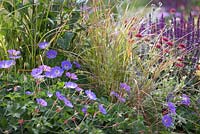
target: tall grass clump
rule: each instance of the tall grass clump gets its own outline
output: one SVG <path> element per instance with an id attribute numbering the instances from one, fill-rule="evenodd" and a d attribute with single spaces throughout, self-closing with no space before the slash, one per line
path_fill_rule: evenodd
<path id="1" fill-rule="evenodd" d="M 117 15 L 112 12 L 116 5 L 112 5 L 108 3 L 107 5 L 102 1 L 101 1 L 91 3 L 90 7 L 90 11 L 86 10 L 84 15 L 88 15 L 90 17 L 83 22 L 88 26 L 87 30 L 85 34 L 81 36 L 80 47 L 81 51 L 80 56 L 84 61 L 88 70 L 88 75 L 92 85 L 96 85 L 98 89 L 99 94 L 108 95 L 111 90 L 116 90 L 119 88 L 118 84 L 122 81 L 126 81 L 126 77 L 128 74 L 127 70 L 130 58 L 130 53 L 126 53 L 133 47 L 129 43 L 126 36 L 128 32 L 129 26 L 125 24 L 125 18 L 121 18 L 119 19 Z M 132 20 L 135 21 L 137 20 Z"/>

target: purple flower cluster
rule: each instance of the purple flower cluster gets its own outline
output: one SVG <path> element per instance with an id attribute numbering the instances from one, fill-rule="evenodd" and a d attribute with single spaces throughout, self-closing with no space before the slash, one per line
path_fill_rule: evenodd
<path id="1" fill-rule="evenodd" d="M 44 99 L 38 98 L 36 100 L 38 104 L 44 107 L 48 106 L 47 105 L 47 103 Z"/>
<path id="2" fill-rule="evenodd" d="M 175 104 L 171 102 L 168 102 L 167 105 L 170 112 L 170 113 L 175 114 L 176 114 L 176 111 Z"/>
<path id="3" fill-rule="evenodd" d="M 67 61 L 63 61 L 61 64 L 61 66 L 63 69 L 68 71 L 69 70 L 73 67 L 72 66 L 71 62 L 66 60 Z"/>
<path id="4" fill-rule="evenodd" d="M 20 58 L 21 56 L 20 57 L 21 52 L 13 49 L 9 50 L 8 51 L 8 52 L 10 60 L 4 60 L 0 61 L 0 70 L 1 68 L 5 69 L 9 68 L 14 65 L 16 64 L 15 60 Z"/>
<path id="5" fill-rule="evenodd" d="M 120 95 L 116 92 L 115 91 L 111 91 L 110 96 L 113 96 L 117 98 L 120 102 L 125 103 L 126 101 L 127 100 L 123 97 L 121 96 L 123 95 Z"/>
<path id="6" fill-rule="evenodd" d="M 64 72 L 64 71 L 61 67 L 57 66 L 54 67 L 50 69 L 52 70 L 45 72 L 45 76 L 48 78 L 54 78 L 61 77 Z"/>
<path id="7" fill-rule="evenodd" d="M 120 83 L 120 88 L 125 90 L 126 92 L 130 93 L 130 88 L 131 90 L 130 86 L 125 83 Z"/>
<path id="8" fill-rule="evenodd" d="M 81 111 L 85 114 L 87 113 L 88 106 L 84 106 Z"/>
<path id="9" fill-rule="evenodd" d="M 56 93 L 56 97 L 60 100 L 64 102 L 65 106 L 67 106 L 71 108 L 73 108 L 73 104 L 64 96 L 58 91 Z"/>
<path id="10" fill-rule="evenodd" d="M 52 59 L 56 58 L 57 54 L 57 51 L 55 50 L 48 50 L 46 53 L 46 55 L 48 59 Z"/>
<path id="11" fill-rule="evenodd" d="M 66 82 L 64 88 L 69 88 L 74 89 L 78 87 L 78 85 L 76 83 L 72 82 Z"/>
<path id="12" fill-rule="evenodd" d="M 71 79 L 74 80 L 78 80 L 78 78 L 76 74 L 74 73 L 66 72 L 66 76 Z"/>
<path id="13" fill-rule="evenodd" d="M 21 55 L 21 52 L 13 49 L 9 50 L 8 49 L 9 57 L 9 58 L 14 60 L 17 59 L 21 58 L 20 53 Z"/>
<path id="14" fill-rule="evenodd" d="M 104 109 L 103 104 L 99 104 L 98 107 L 99 107 L 99 111 L 103 114 L 105 114 L 103 115 L 107 114 L 107 112 L 105 108 Z"/>
<path id="15" fill-rule="evenodd" d="M 49 42 L 42 42 L 38 44 L 38 45 L 40 49 L 45 49 L 50 45 Z"/>
<path id="16" fill-rule="evenodd" d="M 86 90 L 85 92 L 88 98 L 92 100 L 96 100 L 97 98 L 95 94 L 95 93 L 90 90 Z"/>
<path id="17" fill-rule="evenodd" d="M 168 114 L 167 114 L 163 116 L 162 119 L 162 123 L 166 128 L 167 126 L 167 128 L 172 126 L 173 124 L 173 118 Z"/>
<path id="18" fill-rule="evenodd" d="M 183 94 L 182 97 L 181 104 L 188 106 L 190 105 L 190 98 L 185 94 Z"/>
<path id="19" fill-rule="evenodd" d="M 15 60 L 3 60 L 1 61 L 0 62 L 0 69 L 3 68 L 4 69 L 9 68 L 14 65 L 16 64 Z"/>
<path id="20" fill-rule="evenodd" d="M 167 51 L 166 52 L 170 50 L 165 50 L 167 46 L 174 47 L 176 48 L 178 53 L 191 53 L 191 56 L 188 55 L 190 60 L 195 64 L 198 62 L 200 53 L 200 48 L 198 44 L 200 43 L 200 15 L 197 20 L 197 22 L 192 14 L 191 14 L 185 19 L 186 17 L 182 14 L 181 14 L 177 16 L 175 12 L 171 17 L 172 19 L 170 23 L 168 25 L 168 19 L 165 18 L 163 14 L 155 21 L 154 22 L 151 15 L 149 18 L 149 20 L 142 24 L 141 24 L 140 28 L 139 33 L 142 36 L 146 36 L 144 35 L 155 37 L 155 35 L 160 35 L 158 36 L 164 37 L 157 43 L 160 44 L 159 49 L 163 50 Z M 171 41 L 175 41 L 176 43 L 175 44 Z M 182 64 L 178 66 L 183 66 L 183 64 Z"/>

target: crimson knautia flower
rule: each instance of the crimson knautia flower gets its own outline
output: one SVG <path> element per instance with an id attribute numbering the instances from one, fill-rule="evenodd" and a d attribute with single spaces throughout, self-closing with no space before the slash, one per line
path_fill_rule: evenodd
<path id="1" fill-rule="evenodd" d="M 47 103 L 44 99 L 38 98 L 36 100 L 38 104 L 44 107 L 48 106 L 47 105 Z"/>
<path id="2" fill-rule="evenodd" d="M 130 92 L 130 88 L 131 90 L 130 86 L 125 83 L 120 83 L 120 88 L 123 89 L 124 89 L 128 92 Z"/>
<path id="3" fill-rule="evenodd" d="M 71 79 L 74 80 L 78 80 L 78 78 L 76 74 L 74 73 L 66 72 L 66 76 Z"/>
<path id="4" fill-rule="evenodd" d="M 185 94 L 183 94 L 182 97 L 181 104 L 183 104 L 187 106 L 191 105 L 190 104 L 190 98 Z"/>
<path id="5" fill-rule="evenodd" d="M 71 102 L 66 98 L 63 99 L 63 100 L 65 104 L 65 106 L 67 106 L 71 108 L 73 108 L 73 106 Z"/>
<path id="6" fill-rule="evenodd" d="M 10 60 L 11 59 L 18 59 L 22 56 L 20 56 L 21 52 L 13 49 L 9 50 L 8 51 Z"/>
<path id="7" fill-rule="evenodd" d="M 52 59 L 56 58 L 57 54 L 57 51 L 55 50 L 48 50 L 46 53 L 47 58 Z"/>
<path id="8" fill-rule="evenodd" d="M 65 82 L 65 84 L 64 88 L 69 88 L 73 89 L 79 86 L 75 83 L 73 82 L 68 81 L 70 82 Z"/>
<path id="9" fill-rule="evenodd" d="M 5 68 L 3 69 L 9 68 L 17 63 L 13 60 L 3 60 L 1 61 L 0 62 L 0 68 Z"/>
<path id="10" fill-rule="evenodd" d="M 86 90 L 85 92 L 88 98 L 92 100 L 96 100 L 97 99 L 95 93 L 94 93 L 90 90 Z"/>
<path id="11" fill-rule="evenodd" d="M 172 126 L 173 124 L 173 120 L 171 116 L 167 114 L 163 116 L 162 119 L 162 123 L 166 128 L 167 126 L 167 128 Z"/>
<path id="12" fill-rule="evenodd" d="M 176 111 L 175 104 L 171 102 L 168 102 L 167 105 L 170 112 L 171 113 L 176 114 Z"/>
<path id="13" fill-rule="evenodd" d="M 50 45 L 49 42 L 42 42 L 38 44 L 38 45 L 40 49 L 45 49 Z"/>
<path id="14" fill-rule="evenodd" d="M 66 60 L 67 61 L 63 61 L 61 64 L 61 66 L 63 69 L 68 71 L 69 70 L 73 67 L 72 66 L 71 62 Z"/>
<path id="15" fill-rule="evenodd" d="M 40 78 L 43 76 L 41 75 L 43 72 L 43 70 L 39 68 L 35 68 L 33 69 L 32 70 L 31 74 L 35 79 Z"/>
<path id="16" fill-rule="evenodd" d="M 102 106 L 104 105 L 100 104 L 99 104 L 98 108 L 99 106 L 99 111 L 103 114 L 107 114 L 106 109 Z"/>
<path id="17" fill-rule="evenodd" d="M 64 70 L 57 66 L 54 67 L 50 69 L 52 70 L 50 71 L 45 72 L 45 76 L 49 78 L 54 78 L 61 77 L 64 72 Z"/>
<path id="18" fill-rule="evenodd" d="M 38 68 L 42 69 L 44 72 L 49 71 L 51 71 L 51 67 L 46 65 L 40 65 Z"/>
<path id="19" fill-rule="evenodd" d="M 58 91 L 56 93 L 56 97 L 60 100 L 64 100 L 65 97 Z"/>
<path id="20" fill-rule="evenodd" d="M 77 67 L 75 68 L 79 68 L 77 69 L 81 68 L 81 66 L 78 62 L 74 61 L 73 64 Z"/>

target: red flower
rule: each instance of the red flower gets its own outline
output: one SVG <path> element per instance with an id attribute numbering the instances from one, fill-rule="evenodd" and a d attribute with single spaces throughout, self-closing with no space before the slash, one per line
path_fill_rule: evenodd
<path id="1" fill-rule="evenodd" d="M 177 62 L 175 65 L 175 66 L 180 67 L 181 67 L 181 68 L 185 66 L 182 62 Z"/>
<path id="2" fill-rule="evenodd" d="M 21 120 L 18 120 L 18 122 L 20 125 L 21 127 L 25 121 L 23 119 L 19 119 Z"/>
<path id="3" fill-rule="evenodd" d="M 162 45 L 161 47 L 161 44 L 156 44 L 155 47 L 159 49 L 161 49 Z"/>
<path id="4" fill-rule="evenodd" d="M 135 37 L 140 38 L 144 37 L 139 33 L 135 35 Z"/>
<path id="5" fill-rule="evenodd" d="M 180 49 L 185 49 L 186 48 L 186 44 L 179 44 L 178 47 Z"/>
<path id="6" fill-rule="evenodd" d="M 173 14 L 177 11 L 176 10 L 175 8 L 171 8 L 170 11 L 171 14 Z"/>
<path id="7" fill-rule="evenodd" d="M 165 43 L 170 46 L 173 46 L 173 44 L 174 43 L 170 42 Z"/>
<path id="8" fill-rule="evenodd" d="M 170 40 L 166 37 L 162 37 L 162 40 L 168 42 Z"/>
<path id="9" fill-rule="evenodd" d="M 178 57 L 177 60 L 181 62 L 185 59 L 182 57 Z"/>
<path id="10" fill-rule="evenodd" d="M 164 52 L 165 53 L 170 53 L 169 49 L 165 49 Z"/>

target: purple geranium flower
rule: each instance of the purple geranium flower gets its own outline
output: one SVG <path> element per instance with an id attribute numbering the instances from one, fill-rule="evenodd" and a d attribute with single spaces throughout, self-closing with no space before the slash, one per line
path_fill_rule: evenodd
<path id="1" fill-rule="evenodd" d="M 100 104 L 99 104 L 98 108 L 99 106 L 99 111 L 103 114 L 107 114 L 106 109 L 102 106 L 104 105 Z"/>
<path id="2" fill-rule="evenodd" d="M 13 60 L 2 60 L 4 61 L 0 61 L 0 68 L 5 68 L 3 69 L 8 68 L 9 68 L 17 63 Z"/>
<path id="3" fill-rule="evenodd" d="M 74 80 L 78 80 L 78 78 L 76 74 L 74 73 L 66 72 L 66 76 L 71 79 Z"/>
<path id="4" fill-rule="evenodd" d="M 41 77 L 43 75 L 41 75 L 43 72 L 43 70 L 39 68 L 36 68 L 32 69 L 31 75 L 35 78 L 36 78 L 36 79 Z"/>
<path id="5" fill-rule="evenodd" d="M 162 122 L 165 127 L 167 127 L 167 128 L 172 126 L 173 125 L 173 121 L 172 117 L 167 114 L 168 115 L 164 115 L 162 118 Z"/>
<path id="6" fill-rule="evenodd" d="M 120 102 L 125 103 L 126 101 L 126 99 L 122 97 L 118 97 L 118 99 Z"/>
<path id="7" fill-rule="evenodd" d="M 51 92 L 47 91 L 47 96 L 51 98 L 53 95 Z"/>
<path id="8" fill-rule="evenodd" d="M 21 52 L 19 51 L 17 51 L 13 49 L 9 50 L 8 51 L 10 60 L 11 59 L 18 59 L 22 56 L 20 56 Z"/>
<path id="9" fill-rule="evenodd" d="M 52 59 L 56 58 L 57 54 L 57 51 L 55 50 L 48 50 L 46 53 L 47 58 Z"/>
<path id="10" fill-rule="evenodd" d="M 82 91 L 83 91 L 83 89 L 79 87 L 76 87 L 75 90 L 79 92 Z"/>
<path id="11" fill-rule="evenodd" d="M 44 72 L 49 71 L 51 71 L 51 67 L 46 65 L 42 65 L 37 68 L 39 68 L 43 70 Z"/>
<path id="12" fill-rule="evenodd" d="M 90 90 L 86 90 L 85 92 L 88 98 L 92 100 L 96 100 L 97 99 L 95 94 Z"/>
<path id="13" fill-rule="evenodd" d="M 110 95 L 112 96 L 119 97 L 119 94 L 114 91 L 111 91 Z"/>
<path id="14" fill-rule="evenodd" d="M 73 82 L 66 82 L 65 84 L 65 88 L 70 88 L 74 89 L 75 88 L 79 86 L 75 83 Z"/>
<path id="15" fill-rule="evenodd" d="M 182 99 L 181 103 L 187 106 L 191 105 L 190 104 L 190 98 L 185 94 L 182 95 Z"/>
<path id="16" fill-rule="evenodd" d="M 64 100 L 65 97 L 58 91 L 56 93 L 56 97 L 60 100 Z"/>
<path id="17" fill-rule="evenodd" d="M 47 106 L 47 103 L 44 99 L 38 98 L 36 100 L 38 104 L 44 107 Z"/>
<path id="18" fill-rule="evenodd" d="M 168 107 L 168 108 L 171 113 L 175 114 L 176 112 L 175 104 L 171 102 L 169 102 L 167 103 Z"/>
<path id="19" fill-rule="evenodd" d="M 47 42 L 42 42 L 38 44 L 38 45 L 40 49 L 46 49 L 50 44 Z"/>
<path id="20" fill-rule="evenodd" d="M 32 92 L 28 91 L 26 91 L 25 94 L 28 95 L 32 95 Z"/>
<path id="21" fill-rule="evenodd" d="M 50 78 L 54 78 L 61 77 L 64 72 L 64 70 L 57 66 L 54 67 L 50 70 L 52 71 L 49 71 L 45 72 L 46 77 Z"/>
<path id="22" fill-rule="evenodd" d="M 85 105 L 82 109 L 82 111 L 85 115 L 87 112 L 88 107 L 86 106 Z"/>
<path id="23" fill-rule="evenodd" d="M 61 65 L 63 69 L 68 71 L 69 70 L 73 67 L 72 66 L 71 62 L 66 60 L 67 61 L 63 61 L 61 64 Z"/>
<path id="24" fill-rule="evenodd" d="M 130 92 L 130 88 L 131 90 L 130 86 L 125 83 L 120 83 L 120 88 L 123 89 L 124 89 L 128 92 Z"/>
<path id="25" fill-rule="evenodd" d="M 69 108 L 73 108 L 73 105 L 72 104 L 68 99 L 64 98 L 63 100 L 66 106 L 71 107 Z"/>
<path id="26" fill-rule="evenodd" d="M 77 68 L 79 69 L 81 67 L 79 63 L 75 61 L 73 63 L 76 67 Z"/>

